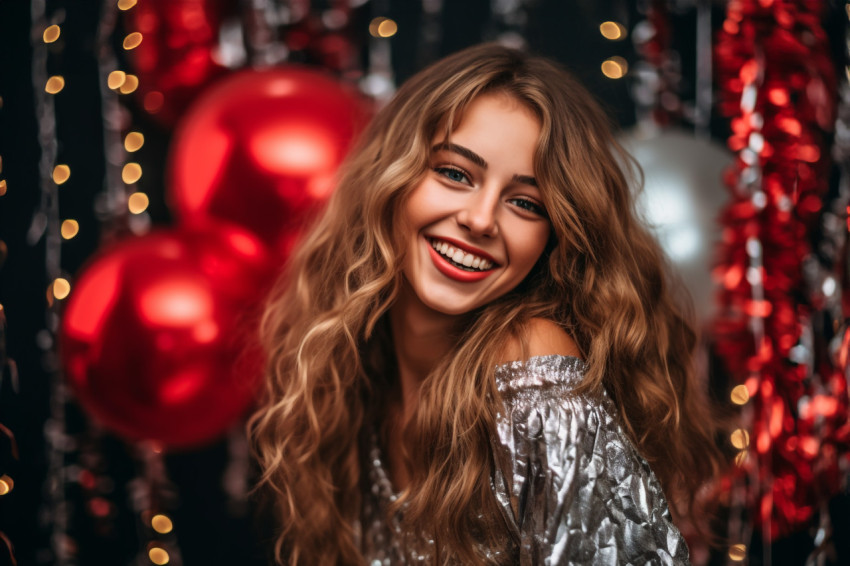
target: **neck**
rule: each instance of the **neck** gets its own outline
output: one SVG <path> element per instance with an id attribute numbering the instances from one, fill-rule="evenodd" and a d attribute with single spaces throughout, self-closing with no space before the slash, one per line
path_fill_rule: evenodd
<path id="1" fill-rule="evenodd" d="M 454 336 L 459 317 L 434 311 L 422 303 L 405 282 L 398 298 L 389 313 L 394 346 L 398 367 L 402 409 L 402 418 L 405 423 L 417 407 L 421 383 L 433 369 L 438 362 L 449 352 L 455 341 Z"/>

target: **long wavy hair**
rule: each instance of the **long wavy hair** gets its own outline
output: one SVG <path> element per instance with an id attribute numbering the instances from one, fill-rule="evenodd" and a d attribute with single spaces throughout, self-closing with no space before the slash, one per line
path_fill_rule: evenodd
<path id="1" fill-rule="evenodd" d="M 672 294 L 662 251 L 636 216 L 632 192 L 634 180 L 632 161 L 614 140 L 605 114 L 575 78 L 550 61 L 497 45 L 481 45 L 453 54 L 412 77 L 372 121 L 342 168 L 339 183 L 322 216 L 302 241 L 271 296 L 260 329 L 267 356 L 267 398 L 248 426 L 262 473 L 260 486 L 270 489 L 281 524 L 275 552 L 278 562 L 296 564 L 364 564 L 354 527 L 359 516 L 364 435 L 386 424 L 388 398 L 396 383 L 394 352 L 386 318 L 402 283 L 405 242 L 397 226 L 405 199 L 427 172 L 433 140 L 457 127 L 471 101 L 483 93 L 503 92 L 521 102 L 540 119 L 541 131 L 534 156 L 534 171 L 551 224 L 551 241 L 536 267 L 516 289 L 464 318 L 453 349 L 423 383 L 417 412 L 404 431 L 406 444 L 418 449 L 406 456 L 412 477 L 395 508 L 404 504 L 403 524 L 436 540 L 436 562 L 489 563 L 480 549 L 510 546 L 489 481 L 494 462 L 490 446 L 500 402 L 493 374 L 505 344 L 522 337 L 524 324 L 538 316 L 559 323 L 574 338 L 589 368 L 580 389 L 589 394 L 608 393 L 633 444 L 652 466 L 670 499 L 688 501 L 716 468 L 715 430 L 694 377 L 695 331 Z"/>

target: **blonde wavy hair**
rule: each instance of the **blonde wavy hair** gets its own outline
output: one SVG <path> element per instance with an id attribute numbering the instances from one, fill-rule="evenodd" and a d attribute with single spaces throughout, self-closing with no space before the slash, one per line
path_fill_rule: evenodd
<path id="1" fill-rule="evenodd" d="M 457 127 L 469 103 L 484 92 L 504 92 L 522 103 L 540 119 L 541 131 L 534 158 L 534 171 L 551 223 L 551 241 L 537 265 L 517 289 L 465 317 L 454 348 L 423 383 L 417 413 L 404 430 L 406 444 L 418 450 L 406 455 L 412 477 L 395 508 L 405 504 L 404 521 L 410 529 L 430 535 L 437 543 L 435 561 L 486 564 L 481 548 L 501 548 L 510 545 L 489 481 L 493 463 L 489 440 L 494 433 L 499 398 L 493 373 L 505 344 L 523 336 L 522 328 L 531 318 L 547 318 L 562 326 L 574 338 L 589 368 L 580 389 L 594 395 L 604 388 L 616 404 L 622 424 L 639 452 L 651 463 L 667 494 L 691 501 L 698 487 L 716 469 L 715 428 L 694 380 L 695 330 L 672 297 L 662 251 L 634 214 L 630 159 L 612 137 L 607 118 L 585 89 L 571 76 L 550 61 L 496 45 L 480 45 L 451 55 L 409 79 L 365 131 L 342 169 L 339 184 L 323 214 L 297 249 L 271 296 L 260 329 L 267 356 L 267 397 L 248 427 L 262 472 L 259 486 L 270 490 L 281 524 L 274 555 L 281 564 L 364 564 L 353 528 L 359 516 L 364 436 L 387 424 L 387 398 L 396 382 L 394 354 L 386 316 L 399 291 L 405 244 L 397 226 L 405 199 L 427 172 L 433 140 Z"/>

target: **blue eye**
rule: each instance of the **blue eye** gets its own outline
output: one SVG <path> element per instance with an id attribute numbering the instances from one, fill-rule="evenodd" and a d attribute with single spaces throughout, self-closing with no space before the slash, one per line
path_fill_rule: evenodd
<path id="1" fill-rule="evenodd" d="M 523 198 L 514 198 L 509 201 L 518 207 L 538 215 L 544 218 L 549 218 L 545 210 L 542 206 L 535 202 L 531 200 Z"/>
<path id="2" fill-rule="evenodd" d="M 466 174 L 462 170 L 452 167 L 435 167 L 433 170 L 438 174 L 454 182 L 469 184 L 470 182 Z"/>

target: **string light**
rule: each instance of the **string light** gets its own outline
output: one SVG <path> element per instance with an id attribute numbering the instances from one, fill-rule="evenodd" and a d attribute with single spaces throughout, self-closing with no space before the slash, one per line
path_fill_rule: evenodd
<path id="1" fill-rule="evenodd" d="M 56 299 L 61 300 L 65 298 L 70 294 L 71 288 L 70 282 L 66 279 L 61 277 L 57 277 L 54 281 L 51 286 L 53 295 Z"/>
<path id="2" fill-rule="evenodd" d="M 163 565 L 168 564 L 170 558 L 168 552 L 163 548 L 154 546 L 149 550 L 148 554 L 151 562 L 159 566 Z"/>
<path id="3" fill-rule="evenodd" d="M 133 131 L 128 133 L 125 137 L 124 144 L 125 150 L 128 152 L 134 152 L 139 150 L 144 144 L 144 137 L 142 133 Z"/>
<path id="4" fill-rule="evenodd" d="M 71 173 L 70 167 L 65 164 L 60 164 L 55 166 L 52 175 L 53 180 L 57 185 L 61 185 L 68 181 Z"/>
<path id="5" fill-rule="evenodd" d="M 745 384 L 740 384 L 735 386 L 730 393 L 730 397 L 732 402 L 737 405 L 743 405 L 748 402 L 750 397 L 749 392 Z"/>
<path id="6" fill-rule="evenodd" d="M 618 56 L 614 56 L 604 61 L 601 66 L 602 73 L 607 77 L 613 79 L 619 79 L 626 75 L 628 71 L 628 64 L 624 58 Z"/>
<path id="7" fill-rule="evenodd" d="M 369 23 L 369 33 L 374 37 L 388 38 L 396 34 L 398 30 L 398 26 L 396 22 L 390 18 L 380 17 L 376 17 Z"/>
<path id="8" fill-rule="evenodd" d="M 746 558 L 747 552 L 747 547 L 743 544 L 733 544 L 729 549 L 728 555 L 731 560 L 736 561 L 742 561 Z"/>
<path id="9" fill-rule="evenodd" d="M 117 89 L 123 85 L 127 76 L 124 71 L 116 70 L 111 72 L 108 76 L 107 80 L 107 84 L 110 89 Z"/>
<path id="10" fill-rule="evenodd" d="M 44 43 L 52 43 L 58 40 L 60 36 L 61 30 L 59 26 L 54 24 L 46 28 L 43 33 L 43 39 Z"/>
<path id="11" fill-rule="evenodd" d="M 125 164 L 122 170 L 122 180 L 127 184 L 132 184 L 137 182 L 141 178 L 142 174 L 142 168 L 138 163 L 130 162 Z"/>
<path id="12" fill-rule="evenodd" d="M 123 48 L 126 50 L 130 50 L 134 49 L 139 46 L 142 42 L 143 37 L 140 32 L 132 32 L 125 37 L 123 41 Z"/>
<path id="13" fill-rule="evenodd" d="M 137 89 L 139 84 L 139 80 L 137 76 L 131 74 L 127 74 L 123 83 L 119 88 L 119 91 L 123 94 L 129 94 L 133 92 Z"/>
<path id="14" fill-rule="evenodd" d="M 7 190 L 7 184 L 6 180 L 0 180 L 0 196 L 2 196 L 6 194 Z"/>
<path id="15" fill-rule="evenodd" d="M 0 477 L 0 496 L 5 495 L 13 490 L 14 486 L 14 482 L 12 478 L 5 474 Z"/>
<path id="16" fill-rule="evenodd" d="M 161 534 L 166 534 L 172 531 L 173 527 L 173 524 L 171 520 L 168 516 L 161 514 L 157 514 L 152 517 L 151 521 L 151 525 L 153 529 L 157 532 Z"/>
<path id="17" fill-rule="evenodd" d="M 64 239 L 69 240 L 73 238 L 78 234 L 79 230 L 79 224 L 76 220 L 72 219 L 67 219 L 62 222 L 60 230 L 61 234 Z"/>
<path id="18" fill-rule="evenodd" d="M 609 40 L 616 41 L 625 39 L 627 32 L 625 27 L 618 22 L 609 21 L 601 23 L 599 29 L 602 36 Z"/>
<path id="19" fill-rule="evenodd" d="M 128 209 L 133 214 L 139 214 L 145 211 L 149 205 L 149 198 L 144 192 L 135 192 L 128 197 Z"/>
<path id="20" fill-rule="evenodd" d="M 117 5 L 118 8 L 125 11 L 130 9 L 136 5 L 137 0 L 118 0 Z"/>
<path id="21" fill-rule="evenodd" d="M 58 75 L 50 77 L 47 81 L 45 87 L 45 91 L 49 94 L 56 94 L 63 90 L 65 85 L 65 81 L 63 77 Z"/>

